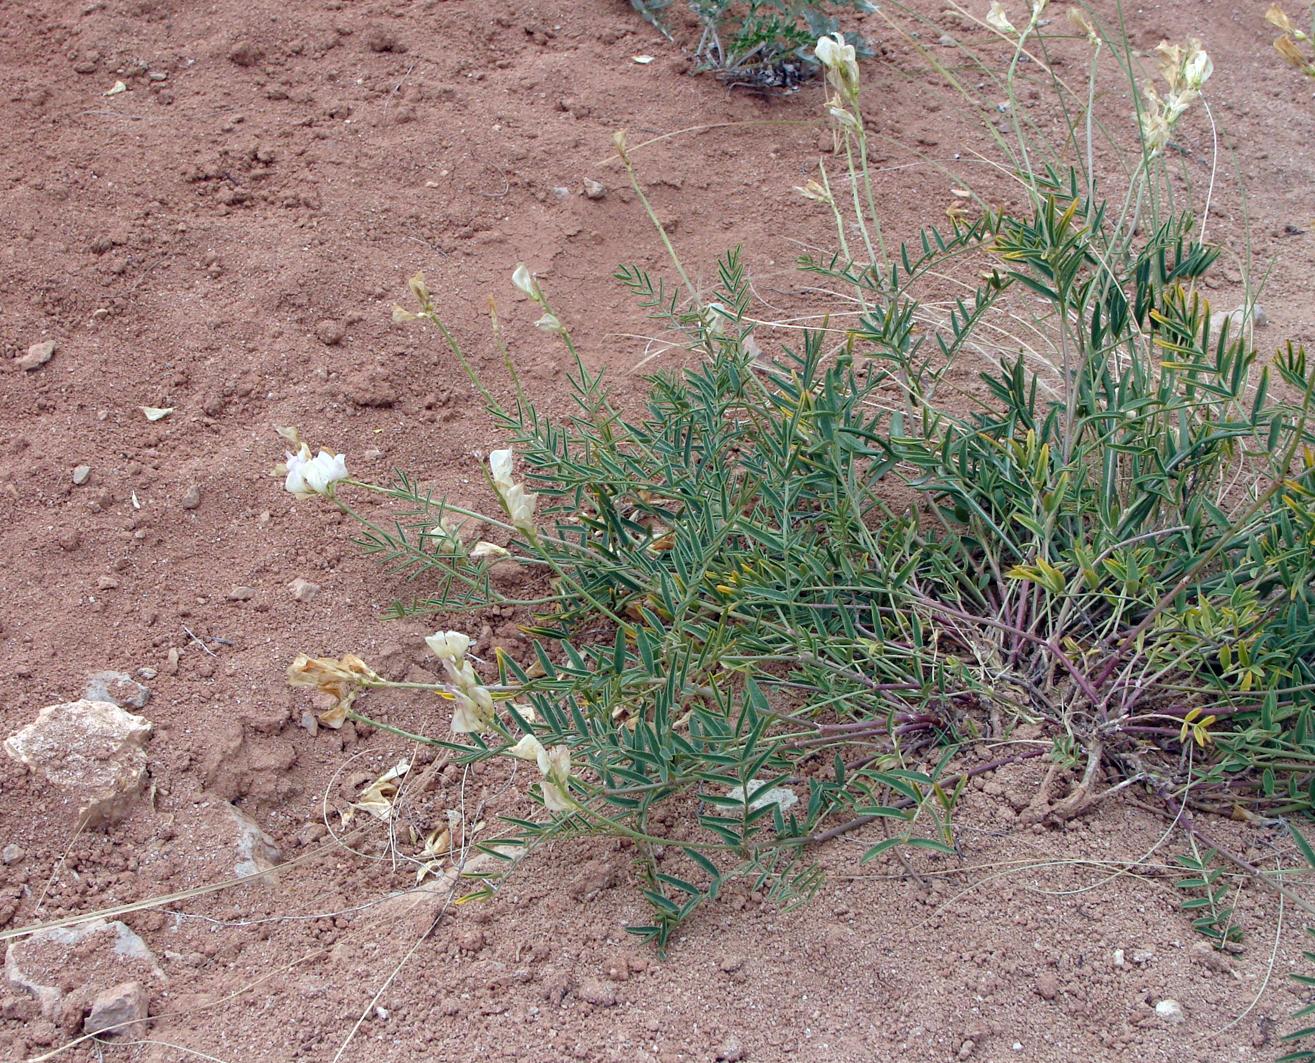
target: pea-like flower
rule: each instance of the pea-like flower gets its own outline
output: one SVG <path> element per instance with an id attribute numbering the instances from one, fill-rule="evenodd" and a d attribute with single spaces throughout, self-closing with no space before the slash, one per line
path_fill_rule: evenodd
<path id="1" fill-rule="evenodd" d="M 1012 24 L 999 0 L 992 0 L 985 21 L 991 28 L 1004 35 L 1015 36 L 1019 33 Z"/>
<path id="2" fill-rule="evenodd" d="M 545 805 L 551 812 L 572 811 L 576 804 L 569 796 L 569 779 L 571 760 L 569 747 L 560 744 L 547 750 L 533 734 L 527 734 L 514 746 L 508 749 L 507 753 L 516 758 L 536 763 L 543 778 L 542 786 Z"/>
<path id="3" fill-rule="evenodd" d="M 455 662 L 464 658 L 469 649 L 471 641 L 469 636 L 457 631 L 438 632 L 424 639 L 430 650 L 441 660 Z"/>
<path id="4" fill-rule="evenodd" d="M 285 488 L 297 497 L 303 499 L 318 495 L 328 494 L 333 484 L 349 477 L 344 455 L 321 449 L 313 459 L 309 446 L 303 442 L 297 452 L 287 454 Z"/>
<path id="5" fill-rule="evenodd" d="M 827 70 L 829 78 L 837 88 L 850 97 L 857 96 L 860 78 L 855 47 L 847 42 L 839 32 L 819 37 L 813 53 Z"/>
<path id="6" fill-rule="evenodd" d="M 517 483 L 512 479 L 513 451 L 509 448 L 492 451 L 489 456 L 490 473 L 493 484 L 510 518 L 512 524 L 526 534 L 532 533 L 534 527 L 533 518 L 538 495 L 525 490 L 523 485 Z"/>
<path id="7" fill-rule="evenodd" d="M 524 263 L 518 263 L 512 275 L 512 284 L 525 295 L 538 303 L 542 302 L 543 296 L 536 279 Z"/>

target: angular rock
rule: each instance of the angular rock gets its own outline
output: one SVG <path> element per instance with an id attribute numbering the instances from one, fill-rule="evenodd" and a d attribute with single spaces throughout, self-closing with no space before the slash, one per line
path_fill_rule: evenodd
<path id="1" fill-rule="evenodd" d="M 73 469 L 71 477 L 72 483 L 76 486 L 81 486 L 86 484 L 90 478 L 91 472 L 91 466 L 84 464 L 79 464 Z"/>
<path id="2" fill-rule="evenodd" d="M 145 685 L 134 680 L 126 673 L 114 671 L 102 671 L 89 675 L 83 696 L 84 700 L 111 702 L 123 708 L 144 708 L 150 698 L 150 690 Z"/>
<path id="3" fill-rule="evenodd" d="M 187 814 L 188 824 L 185 831 L 197 840 L 198 852 L 203 861 L 215 861 L 212 869 L 199 869 L 214 877 L 245 877 L 262 874 L 261 883 L 273 883 L 277 879 L 273 869 L 283 862 L 283 853 L 277 844 L 257 823 L 228 801 L 213 801 Z"/>
<path id="4" fill-rule="evenodd" d="M 1183 1009 L 1180 1003 L 1173 999 L 1163 999 L 1155 1004 L 1155 1015 L 1163 1021 L 1170 1024 L 1182 1024 L 1185 1020 Z"/>
<path id="5" fill-rule="evenodd" d="M 33 996 L 46 1019 L 57 1019 L 67 995 L 84 994 L 88 1004 L 94 995 L 113 986 L 127 982 L 163 985 L 164 977 L 154 955 L 139 936 L 123 923 L 95 920 L 74 926 L 44 930 L 12 942 L 5 953 L 5 976 L 10 985 Z"/>
<path id="6" fill-rule="evenodd" d="M 4 749 L 11 757 L 45 777 L 53 785 L 76 799 L 87 824 L 103 823 L 121 813 L 141 786 L 147 761 L 144 745 L 153 725 L 147 719 L 127 712 L 111 701 L 82 700 L 43 707 L 34 721 L 5 740 Z"/>
<path id="7" fill-rule="evenodd" d="M 583 183 L 585 197 L 591 200 L 599 200 L 605 198 L 607 193 L 607 189 L 605 185 L 598 181 L 590 178 L 586 178 Z"/>
<path id="8" fill-rule="evenodd" d="M 103 1034 L 108 1037 L 137 1036 L 139 1032 L 138 1024 L 148 1016 L 148 996 L 146 988 L 138 981 L 118 983 L 96 995 L 84 1024 L 84 1033 L 89 1034 Z"/>

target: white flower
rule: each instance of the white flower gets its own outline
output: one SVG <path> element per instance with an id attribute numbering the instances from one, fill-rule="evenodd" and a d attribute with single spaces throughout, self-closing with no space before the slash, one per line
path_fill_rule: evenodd
<path id="1" fill-rule="evenodd" d="M 748 811 L 754 811 L 772 804 L 777 805 L 783 813 L 798 802 L 798 796 L 792 791 L 783 787 L 775 787 L 759 793 L 763 783 L 756 778 L 749 780 L 747 787 L 735 786 L 728 789 L 727 796 L 743 804 L 749 794 L 755 795 L 748 802 Z"/>
<path id="2" fill-rule="evenodd" d="M 512 486 L 513 451 L 509 448 L 492 451 L 489 455 L 489 463 L 492 479 L 495 486 L 501 491 Z"/>
<path id="3" fill-rule="evenodd" d="M 318 494 L 326 494 L 334 483 L 348 478 L 349 474 L 346 465 L 344 455 L 331 453 L 323 449 L 312 459 L 309 446 L 303 443 L 296 454 L 286 454 L 287 471 L 284 488 L 299 498 L 308 498 Z"/>
<path id="4" fill-rule="evenodd" d="M 998 32 L 1007 35 L 1016 35 L 1017 31 L 1009 20 L 1005 11 L 999 0 L 992 0 L 986 19 L 987 24 Z"/>
<path id="5" fill-rule="evenodd" d="M 838 32 L 820 37 L 815 47 L 814 54 L 827 70 L 835 85 L 851 96 L 856 93 L 859 85 L 859 70 L 857 64 L 855 47 L 845 42 L 843 35 Z"/>
<path id="6" fill-rule="evenodd" d="M 547 754 L 544 748 L 537 738 L 531 734 L 527 734 L 514 746 L 507 750 L 508 755 L 520 759 L 533 762 L 539 765 L 541 771 L 545 771 L 547 763 Z"/>
<path id="7" fill-rule="evenodd" d="M 469 649 L 471 641 L 470 637 L 463 633 L 454 631 L 438 632 L 425 639 L 426 644 L 433 653 L 442 660 L 454 662 L 465 657 Z"/>
<path id="8" fill-rule="evenodd" d="M 1183 67 L 1183 78 L 1186 85 L 1189 89 L 1199 92 L 1203 85 L 1210 77 L 1213 71 L 1213 65 L 1208 53 L 1201 49 L 1198 41 L 1190 41 L 1187 57 Z"/>
<path id="9" fill-rule="evenodd" d="M 566 328 L 555 314 L 549 312 L 540 317 L 535 323 L 536 327 L 546 332 L 558 335 L 564 335 L 566 332 Z"/>
<path id="10" fill-rule="evenodd" d="M 513 525 L 522 531 L 527 533 L 533 529 L 533 518 L 538 494 L 526 492 L 523 486 L 512 481 L 513 451 L 508 448 L 492 451 L 489 456 L 489 462 L 492 481 L 507 511 Z"/>
<path id="11" fill-rule="evenodd" d="M 537 302 L 541 300 L 542 294 L 533 275 L 524 263 L 519 263 L 514 270 L 512 277 L 512 284 L 525 295 Z"/>
<path id="12" fill-rule="evenodd" d="M 570 749 L 564 745 L 557 745 L 548 750 L 544 759 L 540 761 L 540 769 L 545 776 L 542 786 L 545 805 L 550 812 L 572 811 L 576 807 L 575 803 L 569 796 L 568 782 L 571 764 Z"/>
<path id="13" fill-rule="evenodd" d="M 486 541 L 481 540 L 470 550 L 469 557 L 473 560 L 482 560 L 486 558 L 500 558 L 510 556 L 510 552 L 502 546 Z"/>
<path id="14" fill-rule="evenodd" d="M 452 729 L 454 733 L 477 733 L 485 730 L 490 721 L 481 710 L 480 706 L 472 699 L 463 693 L 458 692 L 454 695 L 455 705 L 452 722 Z"/>
<path id="15" fill-rule="evenodd" d="M 522 760 L 535 762 L 543 778 L 542 787 L 545 805 L 550 812 L 572 811 L 576 803 L 569 798 L 569 777 L 571 760 L 569 748 L 564 745 L 557 745 L 547 751 L 535 736 L 527 734 L 514 746 L 506 750 L 507 754 Z"/>

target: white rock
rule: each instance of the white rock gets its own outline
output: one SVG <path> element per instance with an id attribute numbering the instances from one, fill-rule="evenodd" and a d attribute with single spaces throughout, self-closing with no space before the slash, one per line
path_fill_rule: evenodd
<path id="1" fill-rule="evenodd" d="M 145 718 L 127 712 L 111 702 L 86 699 L 43 707 L 35 721 L 4 740 L 5 752 L 77 800 L 87 823 L 102 822 L 120 813 L 142 785 L 147 761 L 144 745 L 153 725 Z"/>
<path id="2" fill-rule="evenodd" d="M 607 188 L 603 183 L 591 178 L 586 178 L 583 183 L 584 195 L 591 200 L 599 200 L 605 198 L 607 192 Z"/>
<path id="3" fill-rule="evenodd" d="M 1155 1004 L 1155 1012 L 1158 1018 L 1167 1023 L 1174 1024 L 1180 1024 L 1185 1021 L 1184 1013 L 1181 1005 L 1175 999 L 1167 998 Z"/>

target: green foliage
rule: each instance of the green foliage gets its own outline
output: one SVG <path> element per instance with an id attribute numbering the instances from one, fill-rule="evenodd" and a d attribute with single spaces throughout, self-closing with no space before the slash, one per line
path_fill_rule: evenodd
<path id="1" fill-rule="evenodd" d="M 1148 790 L 1179 821 L 1188 808 L 1261 818 L 1315 809 L 1315 437 L 1310 423 L 1315 367 L 1291 344 L 1267 361 L 1254 349 L 1245 316 L 1216 323 L 1200 289 L 1219 253 L 1201 239 L 1195 211 L 1172 203 L 1160 149 L 1144 151 L 1119 198 L 1105 199 L 1089 163 L 1021 170 L 1027 207 L 1009 215 L 985 207 L 887 250 L 875 212 L 856 73 L 843 63 L 828 71 L 852 204 L 838 202 L 825 169 L 802 191 L 834 214 L 839 252 L 799 264 L 855 313 L 848 327 L 800 331 L 798 344 L 764 352 L 746 266 L 737 251 L 723 256 L 707 292 L 695 286 L 659 227 L 681 283 L 627 265 L 615 277 L 687 351 L 689 368 L 650 377 L 644 400 L 617 406 L 601 373 L 591 371 L 535 280 L 518 269 L 516 284 L 544 313 L 538 326 L 561 337 L 571 359 L 571 414 L 549 418 L 516 379 L 500 398 L 473 371 L 417 278 L 418 315 L 438 327 L 525 470 L 524 486 L 493 477 L 506 517 L 459 511 L 405 475 L 388 487 L 350 482 L 393 503 L 387 523 L 336 501 L 361 522 L 364 548 L 425 582 L 416 601 L 395 606 L 394 615 L 516 609 L 531 649 L 461 681 L 496 699 L 485 722 L 444 743 L 472 765 L 533 743 L 569 759 L 569 773 L 540 761 L 546 816 L 512 818 L 497 851 L 598 834 L 630 842 L 650 919 L 632 931 L 665 949 L 676 929 L 738 877 L 788 903 L 808 897 L 820 882 L 812 847 L 854 825 L 877 821 L 886 835 L 866 852 L 954 854 L 953 815 L 967 775 L 951 771 L 956 750 L 982 738 L 1005 739 L 1020 717 L 1042 724 L 1045 752 L 1082 778 L 1049 812 L 1061 821 L 1090 807 L 1101 775 Z M 1193 834 L 1184 908 L 1220 948 L 1237 940 L 1224 880 Z M 453 522 L 489 518 L 504 555 L 469 542 Z M 492 565 L 524 568 L 533 590 L 509 594 Z"/>
<path id="2" fill-rule="evenodd" d="M 1302 833 L 1289 823 L 1288 829 L 1298 850 L 1309 869 L 1315 870 L 1315 850 Z M 1308 1063 L 1315 1060 L 1315 1047 L 1298 1047 L 1278 1059 L 1278 1063 Z M 1308 1046 L 1315 1037 L 1315 1025 L 1307 1025 L 1283 1035 L 1282 1042 L 1294 1044 L 1304 1041 Z M 1315 1003 L 1308 1003 L 1293 1014 L 1293 1021 L 1300 1022 L 1308 1021 L 1315 1012 Z M 1309 991 L 1315 990 L 1315 976 L 1295 973 L 1289 977 Z M 1305 951 L 1302 955 L 1310 964 L 1315 964 L 1315 952 Z M 1307 926 L 1307 933 L 1315 937 L 1315 927 Z"/>

